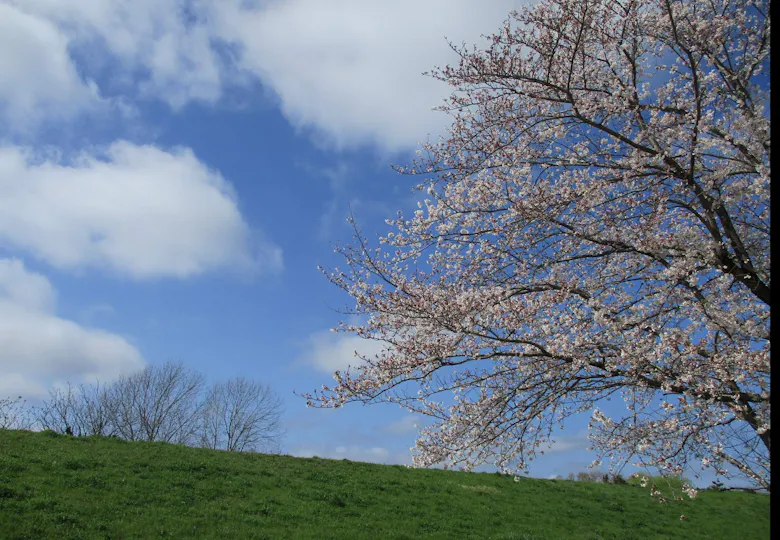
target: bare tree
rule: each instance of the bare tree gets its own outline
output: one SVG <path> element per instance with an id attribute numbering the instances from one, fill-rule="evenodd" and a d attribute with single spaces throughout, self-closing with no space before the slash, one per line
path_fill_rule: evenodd
<path id="1" fill-rule="evenodd" d="M 128 440 L 162 441 L 180 444 L 191 443 L 197 430 L 200 393 L 203 387 L 203 376 L 179 363 L 169 363 L 158 366 L 148 366 L 139 372 L 126 376 L 121 376 L 111 387 L 109 400 L 111 404 L 113 425 L 120 436 Z"/>
<path id="2" fill-rule="evenodd" d="M 227 382 L 214 384 L 207 392 L 201 410 L 200 445 L 208 448 L 235 451 L 277 450 L 282 433 L 280 422 L 282 411 L 282 402 L 269 386 L 239 377 Z"/>
<path id="3" fill-rule="evenodd" d="M 25 400 L 20 396 L 13 398 L 0 398 L 0 429 L 29 429 L 32 421 L 29 412 L 25 407 Z"/>
<path id="4" fill-rule="evenodd" d="M 105 436 L 113 434 L 113 405 L 107 388 L 96 381 L 95 385 L 82 385 L 74 386 L 68 382 L 64 388 L 55 388 L 50 390 L 48 399 L 43 402 L 40 406 L 33 408 L 33 414 L 39 426 L 43 429 L 80 436 Z"/>
<path id="5" fill-rule="evenodd" d="M 283 431 L 280 425 L 282 401 L 270 387 L 241 377 L 223 383 L 215 384 L 204 393 L 203 376 L 179 363 L 167 363 L 160 366 L 151 366 L 130 375 L 124 375 L 110 385 L 74 385 L 70 383 L 50 390 L 49 397 L 38 407 L 32 409 L 32 416 L 41 428 L 78 436 L 117 436 L 127 440 L 160 441 L 234 451 L 278 451 Z M 30 425 L 22 399 L 0 399 L 0 428 L 28 429 Z"/>
<path id="6" fill-rule="evenodd" d="M 102 386 L 98 381 L 93 385 L 79 385 L 78 394 L 74 397 L 75 401 L 74 414 L 80 435 L 103 436 L 109 436 L 114 434 L 113 411 L 113 405 L 111 401 L 110 387 Z"/>
<path id="7" fill-rule="evenodd" d="M 81 435 L 80 416 L 77 412 L 79 401 L 78 390 L 69 383 L 63 388 L 52 388 L 49 392 L 49 397 L 40 406 L 33 409 L 33 414 L 37 423 L 41 429 L 70 434 Z"/>
<path id="8" fill-rule="evenodd" d="M 348 402 L 394 402 L 434 419 L 421 431 L 413 461 L 421 467 L 441 462 L 469 467 L 492 461 L 506 471 L 520 471 L 567 417 L 592 411 L 592 441 L 601 456 L 680 474 L 698 465 L 714 468 L 716 474 L 742 476 L 755 486 L 770 490 L 770 323 L 771 319 L 769 70 L 771 25 L 769 0 L 542 0 L 511 14 L 503 29 L 488 37 L 484 47 L 454 47 L 461 61 L 432 73 L 455 90 L 443 109 L 453 114 L 453 123 L 445 138 L 425 145 L 410 172 L 426 178 L 418 187 L 427 194 L 415 213 L 388 221 L 392 229 L 375 245 L 356 228 L 356 242 L 341 249 L 348 267 L 327 272 L 330 280 L 351 295 L 359 324 L 343 324 L 339 329 L 387 344 L 383 352 L 336 376 L 336 385 L 309 396 L 309 404 L 336 408 Z M 620 398 L 626 407 L 610 407 L 609 398 Z"/>

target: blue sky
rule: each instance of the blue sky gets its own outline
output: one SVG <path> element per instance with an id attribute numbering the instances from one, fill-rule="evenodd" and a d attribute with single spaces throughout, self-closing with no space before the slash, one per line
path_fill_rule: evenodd
<path id="1" fill-rule="evenodd" d="M 447 115 L 431 111 L 449 90 L 420 72 L 456 60 L 443 38 L 478 44 L 481 34 L 495 31 L 518 1 L 438 0 L 427 1 L 311 0 L 0 0 L 0 288 L 0 394 L 22 394 L 34 402 L 55 384 L 111 380 L 120 373 L 169 360 L 181 361 L 215 381 L 241 375 L 270 384 L 286 402 L 284 453 L 392 463 L 409 463 L 417 418 L 391 406 L 353 406 L 337 410 L 310 410 L 292 391 L 306 392 L 331 382 L 331 372 L 351 362 L 354 349 L 372 350 L 354 337 L 329 333 L 349 299 L 321 275 L 316 266 L 339 264 L 332 244 L 350 239 L 345 219 L 350 207 L 368 234 L 384 232 L 384 219 L 413 206 L 412 179 L 395 174 L 389 165 L 408 163 L 419 141 L 445 133 Z M 531 465 L 531 475 L 541 477 L 583 470 L 590 462 L 583 418 L 571 423 L 551 451 Z"/>

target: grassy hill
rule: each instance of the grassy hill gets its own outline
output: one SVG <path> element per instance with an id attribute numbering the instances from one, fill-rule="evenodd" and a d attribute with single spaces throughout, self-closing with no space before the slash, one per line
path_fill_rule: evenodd
<path id="1" fill-rule="evenodd" d="M 158 443 L 127 442 L 116 439 L 76 438 L 45 432 L 0 431 L 0 538 L 44 538 L 247 538 L 380 538 L 609 539 L 683 538 L 687 539 L 769 539 L 769 496 L 737 492 L 702 492 L 697 499 L 660 504 L 650 499 L 648 490 L 628 485 L 612 485 L 556 480 L 519 479 L 494 474 L 412 469 L 344 461 L 294 458 L 286 456 L 230 453 Z"/>

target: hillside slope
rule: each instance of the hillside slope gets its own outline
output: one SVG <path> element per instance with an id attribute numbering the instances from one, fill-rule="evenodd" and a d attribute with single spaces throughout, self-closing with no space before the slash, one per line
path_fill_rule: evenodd
<path id="1" fill-rule="evenodd" d="M 651 500 L 647 489 L 626 485 L 609 485 L 556 480 L 519 479 L 492 474 L 408 469 L 403 467 L 272 455 L 230 453 L 158 443 L 131 443 L 116 439 L 76 438 L 45 432 L 0 431 L 0 537 L 6 539 L 37 538 L 270 538 L 364 538 L 627 539 L 673 538 L 698 539 L 738 538 L 744 540 L 769 538 L 769 496 L 736 492 L 702 492 L 697 499 L 660 504 Z"/>

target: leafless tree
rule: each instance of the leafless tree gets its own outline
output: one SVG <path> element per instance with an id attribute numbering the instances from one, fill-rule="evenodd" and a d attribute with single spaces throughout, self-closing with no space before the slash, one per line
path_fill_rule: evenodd
<path id="1" fill-rule="evenodd" d="M 0 429 L 29 429 L 31 423 L 31 419 L 27 409 L 24 407 L 25 401 L 21 396 L 14 398 L 0 398 Z"/>
<path id="2" fill-rule="evenodd" d="M 54 431 L 58 433 L 70 433 L 78 435 L 82 435 L 79 424 L 79 416 L 76 412 L 79 399 L 76 389 L 68 382 L 64 388 L 52 388 L 49 392 L 49 397 L 40 406 L 33 409 L 33 416 L 41 429 Z"/>
<path id="3" fill-rule="evenodd" d="M 179 363 L 169 363 L 158 366 L 149 366 L 138 372 L 128 376 L 123 376 L 115 382 L 110 391 L 110 401 L 112 405 L 112 419 L 118 435 L 127 440 L 163 441 L 179 444 L 191 443 L 197 430 L 199 406 L 199 397 L 203 387 L 203 376 Z"/>
<path id="4" fill-rule="evenodd" d="M 135 373 L 122 376 L 110 385 L 74 385 L 70 383 L 50 390 L 49 397 L 40 406 L 27 410 L 21 398 L 0 400 L 0 428 L 30 429 L 32 418 L 40 428 L 80 436 L 117 436 L 126 440 L 160 441 L 234 451 L 278 451 L 283 430 L 280 425 L 282 401 L 270 387 L 241 377 L 222 383 L 215 384 L 204 392 L 203 375 L 178 363 L 169 363 L 158 366 L 149 366 Z"/>
<path id="5" fill-rule="evenodd" d="M 97 382 L 93 385 L 82 385 L 74 386 L 68 382 L 64 388 L 55 388 L 50 390 L 49 397 L 39 406 L 32 409 L 32 414 L 40 428 L 78 436 L 106 436 L 114 434 L 113 411 L 113 405 L 109 388 Z"/>
<path id="6" fill-rule="evenodd" d="M 113 419 L 113 404 L 111 400 L 110 387 L 102 386 L 98 382 L 94 385 L 79 385 L 79 390 L 74 411 L 80 435 L 108 436 L 113 435 L 115 430 Z"/>
<path id="7" fill-rule="evenodd" d="M 200 446 L 231 451 L 251 451 L 264 450 L 277 451 L 282 433 L 280 422 L 282 411 L 282 402 L 269 386 L 239 377 L 227 382 L 214 384 L 206 393 L 201 411 L 200 436 Z"/>

